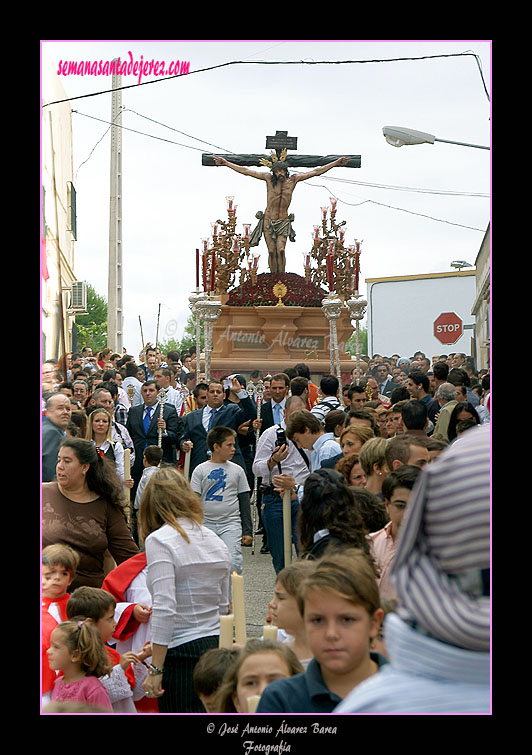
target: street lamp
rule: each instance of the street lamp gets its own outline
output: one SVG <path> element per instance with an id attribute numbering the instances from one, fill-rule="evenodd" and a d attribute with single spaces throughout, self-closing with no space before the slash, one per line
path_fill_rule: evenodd
<path id="1" fill-rule="evenodd" d="M 489 150 L 490 147 L 453 141 L 440 139 L 431 134 L 401 127 L 389 126 L 383 127 L 383 133 L 388 143 L 396 147 L 400 147 L 406 145 L 420 144 L 427 143 L 432 144 L 436 141 L 463 146 Z"/>

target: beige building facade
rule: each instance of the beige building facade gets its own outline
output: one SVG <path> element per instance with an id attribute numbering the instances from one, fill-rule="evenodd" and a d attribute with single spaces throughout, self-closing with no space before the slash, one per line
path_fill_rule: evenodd
<path id="1" fill-rule="evenodd" d="M 72 111 L 68 102 L 42 108 L 41 131 L 41 179 L 42 185 L 41 208 L 41 327 L 42 340 L 41 351 L 42 360 L 59 358 L 72 349 L 72 329 L 75 313 L 69 311 L 72 283 L 76 280 L 74 272 L 74 249 L 76 228 L 75 193 L 73 181 L 72 126 Z M 65 99 L 67 95 L 55 70 L 43 51 L 41 67 L 42 104 Z"/>

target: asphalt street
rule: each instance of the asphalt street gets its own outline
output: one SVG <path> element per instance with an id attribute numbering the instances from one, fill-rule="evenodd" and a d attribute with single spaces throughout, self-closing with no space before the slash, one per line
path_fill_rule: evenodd
<path id="1" fill-rule="evenodd" d="M 243 559 L 244 595 L 246 618 L 246 629 L 248 638 L 261 637 L 263 628 L 268 610 L 268 604 L 272 598 L 276 577 L 270 554 L 261 554 L 260 549 L 262 545 L 262 536 L 255 537 L 255 551 L 252 556 L 252 547 L 242 547 Z"/>

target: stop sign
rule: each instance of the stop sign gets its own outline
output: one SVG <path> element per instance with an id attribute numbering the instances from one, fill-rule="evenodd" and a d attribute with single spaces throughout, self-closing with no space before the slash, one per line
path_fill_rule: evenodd
<path id="1" fill-rule="evenodd" d="M 438 318 L 434 321 L 434 336 L 443 344 L 449 345 L 457 342 L 463 333 L 463 323 L 460 317 L 454 312 L 441 313 Z"/>

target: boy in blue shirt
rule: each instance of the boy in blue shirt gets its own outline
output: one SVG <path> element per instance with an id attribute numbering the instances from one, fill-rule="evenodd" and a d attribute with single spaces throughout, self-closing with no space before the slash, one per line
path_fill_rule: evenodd
<path id="1" fill-rule="evenodd" d="M 360 550 L 346 548 L 323 556 L 302 583 L 297 597 L 299 610 L 306 625 L 308 643 L 314 656 L 304 673 L 272 682 L 264 691 L 256 713 L 330 713 L 354 687 L 377 672 L 387 661 L 383 656 L 370 650 L 371 643 L 377 638 L 383 616 L 374 569 L 365 554 Z"/>

